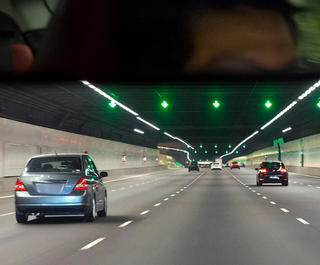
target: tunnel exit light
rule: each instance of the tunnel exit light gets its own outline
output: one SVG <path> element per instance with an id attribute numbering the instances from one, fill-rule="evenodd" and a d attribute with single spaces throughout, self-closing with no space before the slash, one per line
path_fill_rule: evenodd
<path id="1" fill-rule="evenodd" d="M 161 106 L 165 109 L 170 105 L 166 102 L 168 101 L 163 100 L 165 101 L 162 101 Z"/>
<path id="2" fill-rule="evenodd" d="M 265 105 L 266 108 L 269 109 L 272 107 L 272 102 L 269 100 L 267 100 L 264 105 Z"/>

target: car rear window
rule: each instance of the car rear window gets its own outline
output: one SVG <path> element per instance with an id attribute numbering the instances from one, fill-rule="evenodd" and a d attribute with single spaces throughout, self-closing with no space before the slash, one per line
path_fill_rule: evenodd
<path id="1" fill-rule="evenodd" d="M 26 168 L 26 172 L 80 172 L 82 167 L 81 166 L 81 161 L 79 157 L 71 157 L 56 156 L 52 157 L 46 157 L 32 158 L 29 162 Z"/>
<path id="2" fill-rule="evenodd" d="M 262 169 L 263 168 L 272 169 L 277 169 L 281 167 L 284 167 L 283 163 L 277 162 L 265 162 L 261 164 Z"/>

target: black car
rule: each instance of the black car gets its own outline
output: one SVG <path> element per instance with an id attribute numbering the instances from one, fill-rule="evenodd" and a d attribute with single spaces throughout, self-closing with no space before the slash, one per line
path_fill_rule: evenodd
<path id="1" fill-rule="evenodd" d="M 260 164 L 260 168 L 256 168 L 257 172 L 258 171 L 256 180 L 257 182 L 257 186 L 262 186 L 263 183 L 280 183 L 284 186 L 288 186 L 288 173 L 283 162 L 263 162 Z"/>
<path id="2" fill-rule="evenodd" d="M 199 171 L 199 167 L 197 162 L 191 162 L 190 166 L 188 168 L 189 173 L 191 171 Z"/>
<path id="3" fill-rule="evenodd" d="M 237 168 L 240 169 L 240 164 L 237 162 L 232 162 L 230 168 L 231 169 Z"/>

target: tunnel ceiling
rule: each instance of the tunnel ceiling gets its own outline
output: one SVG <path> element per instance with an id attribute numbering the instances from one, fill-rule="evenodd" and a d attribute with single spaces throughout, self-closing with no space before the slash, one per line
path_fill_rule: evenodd
<path id="1" fill-rule="evenodd" d="M 0 92 L 0 116 L 8 118 L 61 130 L 150 147 L 155 147 L 159 144 L 179 148 L 185 148 L 185 146 L 164 135 L 164 131 L 181 138 L 197 149 L 196 159 L 211 159 L 215 154 L 215 150 L 220 155 L 224 154 L 271 119 L 313 84 L 315 80 L 308 81 L 246 82 L 218 82 L 191 84 L 110 84 L 103 82 L 98 82 L 94 84 L 122 103 L 136 111 L 143 118 L 161 128 L 159 132 L 140 122 L 131 114 L 123 110 L 117 105 L 114 109 L 108 105 L 111 102 L 78 81 L 66 82 L 2 82 Z M 318 90 L 311 95 L 284 116 L 247 143 L 246 148 L 240 148 L 238 156 L 272 144 L 272 140 L 283 136 L 286 141 L 320 132 L 319 120 L 320 109 L 315 106 L 320 95 Z M 133 132 L 134 127 L 144 131 L 144 136 Z M 283 135 L 282 130 L 290 126 L 294 129 Z M 273 104 L 269 109 L 264 106 L 268 100 Z M 167 109 L 160 105 L 164 100 L 168 103 Z M 218 108 L 213 107 L 215 100 L 220 104 Z"/>

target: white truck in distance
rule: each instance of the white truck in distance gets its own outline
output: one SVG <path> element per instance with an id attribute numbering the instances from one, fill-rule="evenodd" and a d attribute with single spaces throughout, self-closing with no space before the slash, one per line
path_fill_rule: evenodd
<path id="1" fill-rule="evenodd" d="M 212 170 L 222 170 L 222 159 L 218 158 L 217 158 L 213 164 L 212 162 L 211 169 Z"/>

